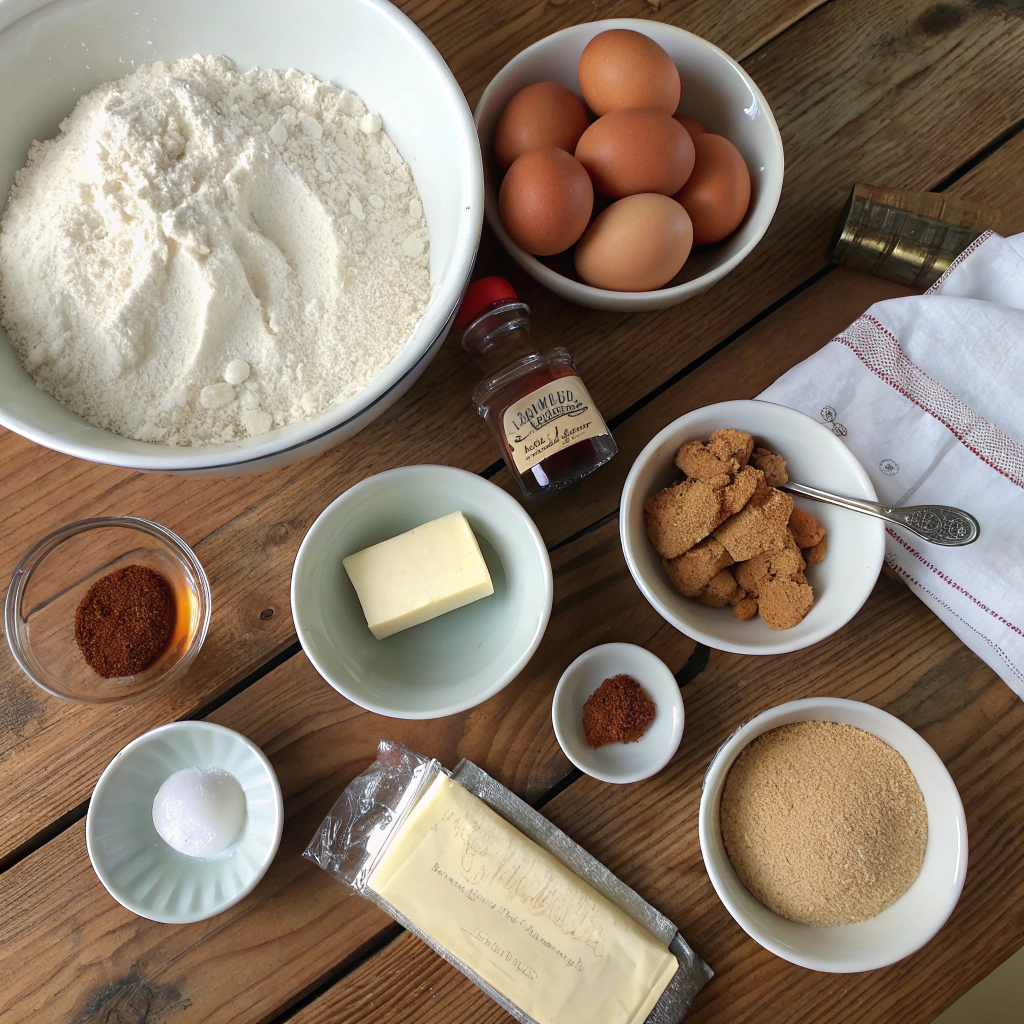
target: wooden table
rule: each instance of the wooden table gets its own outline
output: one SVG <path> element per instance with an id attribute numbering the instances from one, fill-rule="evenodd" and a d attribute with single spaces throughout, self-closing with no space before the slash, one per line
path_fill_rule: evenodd
<path id="1" fill-rule="evenodd" d="M 0 574 L 5 580 L 28 545 L 62 523 L 96 514 L 134 514 L 157 520 L 187 538 L 207 568 L 215 597 L 212 628 L 197 664 L 173 691 L 123 710 L 77 706 L 43 695 L 0 650 L 0 1022 L 327 1022 L 342 1021 L 491 1022 L 510 1018 L 423 945 L 299 856 L 338 791 L 370 762 L 379 737 L 398 739 L 450 765 L 467 756 L 529 800 L 674 920 L 717 975 L 693 1004 L 693 1022 L 926 1022 L 1024 943 L 1024 706 L 902 585 L 883 576 L 863 611 L 836 636 L 804 652 L 760 659 L 710 652 L 668 627 L 643 600 L 624 566 L 617 535 L 617 497 L 632 458 L 659 427 L 692 408 L 729 398 L 752 397 L 880 298 L 904 293 L 898 286 L 827 265 L 826 247 L 835 217 L 854 181 L 941 191 L 1002 208 L 1004 232 L 1024 230 L 1024 7 L 1019 0 L 666 0 L 468 0 L 408 0 L 403 8 L 437 44 L 473 103 L 495 71 L 524 46 L 568 24 L 624 15 L 672 22 L 708 38 L 742 61 L 772 105 L 785 143 L 787 172 L 780 208 L 763 242 L 734 273 L 702 297 L 657 314 L 617 315 L 574 308 L 543 291 L 513 266 L 486 230 L 477 273 L 505 273 L 532 307 L 538 341 L 569 347 L 622 449 L 611 465 L 552 501 L 530 507 L 552 553 L 556 597 L 548 635 L 526 671 L 499 695 L 469 713 L 429 722 L 389 721 L 349 704 L 319 678 L 297 645 L 287 599 L 291 564 L 305 530 L 331 498 L 370 473 L 417 461 L 452 463 L 514 488 L 468 398 L 477 375 L 452 337 L 408 396 L 356 438 L 309 462 L 259 476 L 222 480 L 147 476 L 68 459 L 7 433 L 0 434 Z M 734 924 L 712 890 L 700 858 L 696 821 L 702 773 L 720 741 L 742 720 L 776 703 L 814 694 L 840 695 L 882 705 L 921 732 L 946 762 L 964 798 L 972 846 L 966 888 L 952 920 L 924 950 L 892 968 L 855 976 L 827 976 L 796 968 L 761 949 Z M 280 853 L 265 879 L 243 903 L 211 920 L 184 928 L 154 924 L 124 911 L 103 889 L 87 861 L 83 824 L 91 788 L 108 761 L 126 742 L 160 723 L 204 717 L 244 732 L 269 754 L 285 792 L 287 818 Z M 654 780 L 628 787 L 605 786 L 570 770 L 549 725 L 550 696 L 561 671 L 581 650 L 611 639 L 643 644 L 686 675 L 687 732 L 676 760 Z"/>

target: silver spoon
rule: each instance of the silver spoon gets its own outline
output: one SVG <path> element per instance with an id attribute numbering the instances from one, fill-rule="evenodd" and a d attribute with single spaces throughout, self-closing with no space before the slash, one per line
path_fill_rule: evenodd
<path id="1" fill-rule="evenodd" d="M 791 481 L 779 489 L 818 501 L 876 517 L 912 532 L 929 542 L 943 546 L 962 546 L 975 542 L 980 534 L 980 526 L 975 517 L 960 509 L 942 505 L 926 505 L 902 507 L 895 507 L 865 500 L 841 496 Z"/>

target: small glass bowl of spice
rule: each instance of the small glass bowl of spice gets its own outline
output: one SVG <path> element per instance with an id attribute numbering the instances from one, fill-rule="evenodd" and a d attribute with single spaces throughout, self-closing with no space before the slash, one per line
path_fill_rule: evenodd
<path id="1" fill-rule="evenodd" d="M 181 678 L 198 653 L 209 626 L 211 602 L 208 578 L 193 551 L 175 533 L 156 523 L 133 517 L 98 517 L 69 524 L 44 537 L 25 554 L 14 573 L 5 602 L 5 631 L 16 662 L 36 684 L 54 696 L 81 703 L 130 703 Z"/>
<path id="2" fill-rule="evenodd" d="M 683 733 L 684 707 L 677 681 L 664 662 L 645 649 L 631 644 L 613 643 L 596 646 L 580 655 L 564 672 L 556 688 L 552 704 L 553 727 L 563 752 L 576 767 L 597 780 L 614 783 L 632 783 L 649 777 L 664 769 L 677 750 Z"/>

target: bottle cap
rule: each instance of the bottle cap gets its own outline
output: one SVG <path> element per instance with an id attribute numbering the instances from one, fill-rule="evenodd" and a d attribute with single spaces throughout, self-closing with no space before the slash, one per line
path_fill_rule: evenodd
<path id="1" fill-rule="evenodd" d="M 474 280 L 468 287 L 457 312 L 454 327 L 456 331 L 463 331 L 488 307 L 497 302 L 504 300 L 518 301 L 518 297 L 510 283 L 500 276 L 490 276 Z"/>

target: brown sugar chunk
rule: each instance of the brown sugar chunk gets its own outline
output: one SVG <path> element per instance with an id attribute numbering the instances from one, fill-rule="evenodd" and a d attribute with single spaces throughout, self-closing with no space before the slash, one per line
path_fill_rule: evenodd
<path id="1" fill-rule="evenodd" d="M 703 481 L 715 490 L 722 491 L 733 482 L 734 477 L 731 472 L 727 472 Z"/>
<path id="2" fill-rule="evenodd" d="M 748 621 L 759 613 L 772 629 L 789 629 L 803 619 L 813 602 L 813 592 L 803 570 L 821 560 L 825 552 L 824 530 L 811 514 L 794 509 L 792 498 L 777 488 L 788 481 L 785 459 L 768 449 L 754 446 L 752 435 L 730 427 L 715 431 L 707 442 L 692 439 L 678 448 L 674 462 L 687 478 L 648 498 L 644 506 L 648 536 L 661 557 L 671 584 L 683 595 L 715 609 L 731 605 L 738 621 Z"/>
<path id="3" fill-rule="evenodd" d="M 757 490 L 742 510 L 714 530 L 715 537 L 721 541 L 735 561 L 744 561 L 766 551 L 780 551 L 784 546 L 788 520 L 793 507 L 792 499 L 782 492 L 772 488 L 762 487 Z"/>
<path id="4" fill-rule="evenodd" d="M 779 551 L 764 552 L 735 566 L 736 579 L 743 588 L 753 596 L 757 596 L 761 584 L 764 580 L 774 577 L 790 577 L 804 569 L 806 563 L 790 531 L 786 531 L 783 548 Z"/>
<path id="5" fill-rule="evenodd" d="M 745 589 L 750 596 L 757 597 L 759 586 L 762 580 L 768 576 L 764 556 L 760 555 L 736 564 L 735 569 L 735 576 L 739 585 Z"/>
<path id="6" fill-rule="evenodd" d="M 728 483 L 733 473 L 739 468 L 739 464 L 732 459 L 720 460 L 699 440 L 691 440 L 680 447 L 675 458 L 675 464 L 688 478 L 704 480 L 722 486 Z"/>
<path id="7" fill-rule="evenodd" d="M 753 440 L 749 434 L 730 428 L 724 428 L 713 433 L 706 445 L 698 440 L 691 440 L 682 445 L 676 453 L 675 465 L 690 478 L 704 480 L 724 487 L 729 482 L 728 478 L 719 485 L 717 480 L 724 475 L 730 477 L 746 465 L 753 447 Z"/>
<path id="8" fill-rule="evenodd" d="M 742 466 L 737 472 L 731 483 L 724 487 L 722 493 L 722 511 L 725 516 L 732 515 L 741 511 L 756 491 L 763 480 L 763 475 L 760 471 L 748 466 Z"/>
<path id="9" fill-rule="evenodd" d="M 705 590 L 697 599 L 701 603 L 712 608 L 720 608 L 730 603 L 730 599 L 739 589 L 736 581 L 729 569 L 725 568 L 713 577 Z"/>
<path id="10" fill-rule="evenodd" d="M 820 541 L 804 551 L 804 555 L 807 566 L 815 565 L 821 562 L 824 558 L 827 552 L 827 538 L 823 535 Z"/>
<path id="11" fill-rule="evenodd" d="M 664 562 L 666 571 L 674 587 L 683 595 L 689 597 L 697 597 L 703 592 L 713 578 L 723 569 L 732 563 L 732 559 L 720 541 L 712 537 L 707 537 L 681 556 Z"/>
<path id="12" fill-rule="evenodd" d="M 754 445 L 752 436 L 745 432 L 732 428 L 723 428 L 712 433 L 707 445 L 708 451 L 718 459 L 723 462 L 734 458 L 740 466 L 746 465 L 751 455 Z"/>
<path id="13" fill-rule="evenodd" d="M 661 557 L 671 559 L 678 557 L 709 535 L 723 519 L 721 491 L 700 480 L 686 480 L 661 491 L 647 499 L 644 506 L 646 526 L 649 538 Z"/>
<path id="14" fill-rule="evenodd" d="M 788 482 L 788 476 L 785 459 L 766 448 L 758 447 L 754 451 L 750 459 L 751 465 L 762 471 L 769 486 L 778 487 Z"/>
<path id="15" fill-rule="evenodd" d="M 789 528 L 793 535 L 799 548 L 804 549 L 812 547 L 824 538 L 825 530 L 812 514 L 800 508 L 794 507 L 789 519 Z"/>
<path id="16" fill-rule="evenodd" d="M 798 580 L 778 577 L 763 581 L 760 587 L 758 601 L 758 613 L 771 629 L 782 630 L 794 627 L 800 622 L 810 609 L 813 603 L 813 591 L 809 584 Z"/>

